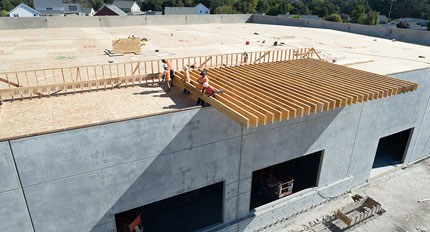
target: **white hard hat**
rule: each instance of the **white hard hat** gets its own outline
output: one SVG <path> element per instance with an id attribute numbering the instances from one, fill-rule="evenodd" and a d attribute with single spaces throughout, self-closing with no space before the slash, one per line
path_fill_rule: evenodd
<path id="1" fill-rule="evenodd" d="M 167 64 L 163 64 L 163 68 L 168 68 L 168 65 Z"/>
<path id="2" fill-rule="evenodd" d="M 184 65 L 184 69 L 188 69 L 188 66 L 186 65 Z"/>
<path id="3" fill-rule="evenodd" d="M 208 87 L 210 85 L 206 82 L 204 82 L 203 85 L 203 87 Z"/>

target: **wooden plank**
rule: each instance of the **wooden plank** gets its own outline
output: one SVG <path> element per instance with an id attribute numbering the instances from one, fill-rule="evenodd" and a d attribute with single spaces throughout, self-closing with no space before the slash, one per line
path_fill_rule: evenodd
<path id="1" fill-rule="evenodd" d="M 204 59 L 206 60 L 202 63 L 204 64 L 202 64 L 197 68 L 200 69 L 205 65 L 206 65 L 207 62 L 213 58 L 211 57 L 207 58 L 209 59 Z M 206 57 L 205 56 L 205 58 L 206 58 Z"/>
<path id="2" fill-rule="evenodd" d="M 209 104 L 216 109 L 241 125 L 247 129 L 249 129 L 249 119 L 244 116 L 241 114 L 222 103 L 216 100 L 216 98 L 206 96 L 206 95 L 201 96 L 201 92 L 199 89 L 192 85 L 181 81 L 177 83 L 182 83 L 182 85 L 194 95 L 196 96 L 200 96 L 201 99 Z M 179 72 L 175 72 L 175 76 L 182 80 L 183 78 L 183 74 Z"/>

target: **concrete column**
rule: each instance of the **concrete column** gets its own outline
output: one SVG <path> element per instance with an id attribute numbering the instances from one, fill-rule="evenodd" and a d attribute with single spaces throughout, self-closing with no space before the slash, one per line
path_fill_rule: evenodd
<path id="1" fill-rule="evenodd" d="M 252 177 L 249 177 L 239 180 L 239 188 L 238 203 L 237 218 L 240 218 L 245 216 L 249 214 L 250 201 L 251 197 L 251 191 Z"/>
<path id="2" fill-rule="evenodd" d="M 226 223 L 236 220 L 237 211 L 237 207 L 238 187 L 238 181 L 231 183 L 226 183 L 224 187 L 224 191 L 223 210 L 223 222 Z"/>

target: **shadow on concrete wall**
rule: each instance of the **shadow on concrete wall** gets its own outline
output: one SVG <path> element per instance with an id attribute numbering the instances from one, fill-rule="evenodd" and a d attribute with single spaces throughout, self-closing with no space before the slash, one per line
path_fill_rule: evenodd
<path id="1" fill-rule="evenodd" d="M 316 141 L 323 135 L 332 122 L 338 115 L 341 110 L 335 110 L 286 121 L 274 125 L 266 126 L 268 130 L 256 131 L 251 134 L 244 135 L 243 142 L 240 138 L 241 128 L 236 124 L 212 108 L 206 108 L 198 111 L 164 149 L 159 155 L 140 161 L 136 161 L 134 165 L 139 169 L 139 162 L 142 163 L 140 173 L 131 184 L 119 183 L 120 187 L 128 186 L 123 193 L 91 230 L 91 232 L 101 231 L 103 224 L 112 223 L 115 214 L 148 204 L 222 181 L 239 185 L 240 146 L 242 142 L 242 162 L 253 162 L 250 166 L 242 165 L 242 167 L 250 168 L 249 172 L 298 157 L 307 154 Z M 236 198 L 240 196 L 237 190 L 232 193 L 226 193 L 225 198 Z M 121 175 L 127 175 L 128 171 L 124 170 L 118 173 L 117 181 L 121 182 Z M 246 218 L 254 218 L 252 211 Z M 208 144 L 204 144 L 204 140 L 212 141 Z M 261 142 L 268 143 L 265 147 Z M 224 214 L 229 213 L 224 208 Z M 240 206 L 235 205 L 235 210 Z M 166 219 L 166 224 L 171 219 Z M 246 228 L 246 224 L 240 227 Z M 321 117 L 315 118 L 320 114 Z"/>

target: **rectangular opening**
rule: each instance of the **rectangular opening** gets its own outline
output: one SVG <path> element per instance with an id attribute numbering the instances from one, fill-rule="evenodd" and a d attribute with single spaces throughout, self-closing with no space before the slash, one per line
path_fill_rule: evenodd
<path id="1" fill-rule="evenodd" d="M 223 182 L 215 184 L 192 191 L 178 195 L 159 201 L 123 212 L 115 215 L 117 232 L 134 232 L 129 229 L 138 226 L 141 231 L 149 232 L 156 231 L 174 231 L 181 232 L 198 230 L 223 221 L 222 220 L 223 190 Z"/>
<path id="2" fill-rule="evenodd" d="M 412 132 L 413 128 L 406 130 L 384 137 L 380 138 L 374 160 L 372 168 L 371 176 L 374 176 L 395 167 L 400 164 L 404 163 L 404 156 L 406 153 L 409 142 Z"/>
<path id="3" fill-rule="evenodd" d="M 250 206 L 250 210 L 269 203 L 281 198 L 298 192 L 308 188 L 315 187 L 317 184 L 320 166 L 320 163 L 323 151 L 320 151 L 310 154 L 288 161 L 262 169 L 253 172 L 252 177 L 251 199 Z"/>

